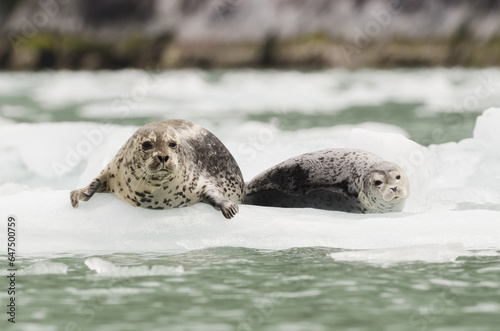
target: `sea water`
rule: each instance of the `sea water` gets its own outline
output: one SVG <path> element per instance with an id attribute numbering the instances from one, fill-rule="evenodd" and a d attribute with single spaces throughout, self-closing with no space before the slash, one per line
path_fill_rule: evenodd
<path id="1" fill-rule="evenodd" d="M 9 294 L 12 280 L 2 277 L 0 330 L 497 330 L 500 316 L 500 117 L 500 70 L 492 68 L 479 70 L 460 69 L 328 71 L 312 72 L 247 70 L 212 72 L 194 70 L 170 71 L 0 73 L 0 219 L 0 250 L 4 277 L 15 271 L 15 294 Z M 242 205 L 234 220 L 227 220 L 210 206 L 202 204 L 176 210 L 154 211 L 131 207 L 111 195 L 100 194 L 72 209 L 68 191 L 88 184 L 141 124 L 169 118 L 186 118 L 207 127 L 223 141 L 237 160 L 246 180 L 288 157 L 325 148 L 345 147 L 366 149 L 400 165 L 408 174 L 412 192 L 403 213 L 364 215 L 308 209 L 282 209 Z M 11 297 L 15 297 L 15 324 L 8 321 Z M 15 220 L 15 234 L 10 236 L 8 221 Z M 14 254 L 8 255 L 8 242 L 16 243 Z"/>

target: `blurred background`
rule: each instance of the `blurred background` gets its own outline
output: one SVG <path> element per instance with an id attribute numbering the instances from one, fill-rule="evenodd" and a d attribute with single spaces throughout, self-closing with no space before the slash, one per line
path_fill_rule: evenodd
<path id="1" fill-rule="evenodd" d="M 58 69 L 106 69 L 158 67 L 162 69 L 191 67 L 210 68 L 308 68 L 313 69 L 339 67 L 357 68 L 368 66 L 372 67 L 489 66 L 500 64 L 500 1 L 492 0 L 319 0 L 308 1 L 286 0 L 105 0 L 101 1 L 79 0 L 1 0 L 0 5 L 0 68 L 19 70 Z"/>

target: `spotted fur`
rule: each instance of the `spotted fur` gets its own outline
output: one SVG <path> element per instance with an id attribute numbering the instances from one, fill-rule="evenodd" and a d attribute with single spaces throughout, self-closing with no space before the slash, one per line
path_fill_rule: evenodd
<path id="1" fill-rule="evenodd" d="M 113 159 L 105 168 L 87 187 L 72 191 L 70 196 L 73 207 L 77 208 L 80 200 L 88 201 L 94 193 L 111 193 L 133 206 L 152 209 L 167 209 L 188 206 L 200 202 L 208 203 L 220 210 L 226 218 L 233 218 L 238 211 L 238 204 L 244 197 L 244 182 L 239 166 L 222 142 L 209 131 L 191 122 L 182 120 L 170 120 L 148 124 L 140 128 L 124 145 Z"/>
<path id="2" fill-rule="evenodd" d="M 365 151 L 353 149 L 329 149 L 305 154 L 291 158 L 263 172 L 247 184 L 245 204 L 293 208 L 306 207 L 360 213 L 381 213 L 402 211 L 409 193 L 409 181 L 403 170 L 397 165 Z"/>

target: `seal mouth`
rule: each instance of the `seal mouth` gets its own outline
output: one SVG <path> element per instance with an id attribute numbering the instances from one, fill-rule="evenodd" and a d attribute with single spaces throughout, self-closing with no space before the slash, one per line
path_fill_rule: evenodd
<path id="1" fill-rule="evenodd" d="M 154 175 L 165 176 L 166 176 L 172 173 L 172 170 L 167 168 L 160 168 L 162 169 L 158 169 L 150 172 Z"/>
<path id="2" fill-rule="evenodd" d="M 160 165 L 161 166 L 149 166 L 148 169 L 150 173 L 154 174 L 167 173 L 171 173 L 173 170 L 173 168 L 165 165 L 164 166 Z"/>
<path id="3" fill-rule="evenodd" d="M 166 170 L 167 169 L 163 169 L 153 172 L 151 172 L 151 175 L 150 180 L 153 181 L 158 181 L 162 182 L 166 180 L 171 177 L 171 172 Z"/>
<path id="4" fill-rule="evenodd" d="M 396 202 L 402 199 L 402 196 L 398 195 L 396 195 L 392 197 L 383 197 L 383 200 L 387 202 Z"/>
<path id="5" fill-rule="evenodd" d="M 154 180 L 155 179 L 160 180 L 164 180 L 169 177 L 172 176 L 173 172 L 174 169 L 170 167 L 166 166 L 167 167 L 162 167 L 158 169 L 152 170 L 150 172 Z"/>

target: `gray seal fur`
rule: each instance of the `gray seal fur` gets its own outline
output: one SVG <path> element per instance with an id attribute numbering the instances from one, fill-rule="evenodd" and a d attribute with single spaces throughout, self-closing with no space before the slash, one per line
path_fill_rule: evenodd
<path id="1" fill-rule="evenodd" d="M 247 184 L 244 204 L 279 207 L 298 208 L 306 207 L 360 213 L 382 213 L 402 211 L 410 191 L 408 178 L 402 169 L 397 165 L 368 152 L 355 149 L 327 149 L 298 156 L 289 159 L 265 171 L 257 176 Z"/>
<path id="2" fill-rule="evenodd" d="M 87 201 L 96 193 L 111 193 L 122 200 L 134 206 L 152 209 L 167 209 L 188 206 L 200 202 L 205 202 L 220 210 L 226 218 L 233 218 L 238 211 L 238 204 L 244 197 L 244 181 L 239 167 L 232 155 L 217 137 L 207 130 L 191 122 L 183 120 L 169 120 L 148 124 L 138 129 L 119 151 L 113 159 L 87 187 L 70 192 L 72 207 L 77 208 L 80 200 Z"/>

